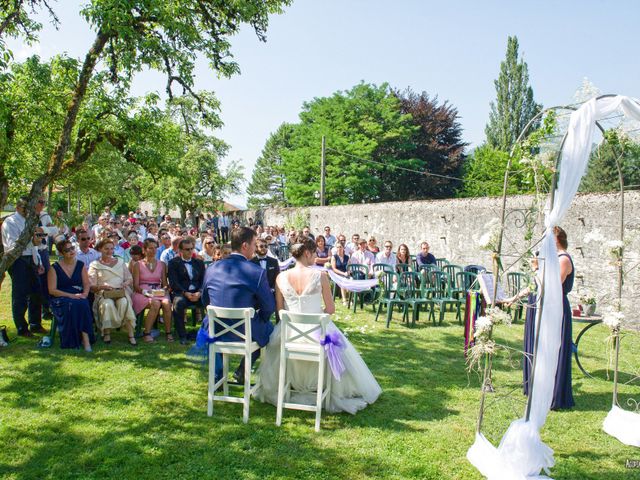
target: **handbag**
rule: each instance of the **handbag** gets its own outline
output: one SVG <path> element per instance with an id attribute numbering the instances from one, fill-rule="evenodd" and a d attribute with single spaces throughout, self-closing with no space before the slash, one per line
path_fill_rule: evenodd
<path id="1" fill-rule="evenodd" d="M 125 293 L 124 288 L 116 288 L 114 289 L 108 290 L 104 290 L 103 292 L 103 296 L 104 298 L 113 299 L 119 299 L 125 297 Z"/>

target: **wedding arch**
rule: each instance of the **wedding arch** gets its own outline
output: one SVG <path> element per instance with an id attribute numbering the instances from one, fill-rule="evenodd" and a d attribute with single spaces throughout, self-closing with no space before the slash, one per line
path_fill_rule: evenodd
<path id="1" fill-rule="evenodd" d="M 552 401 L 555 373 L 560 345 L 562 321 L 562 284 L 553 228 L 562 222 L 576 194 L 582 178 L 586 172 L 596 128 L 606 135 L 601 121 L 614 112 L 621 110 L 626 117 L 640 121 L 640 101 L 628 97 L 616 95 L 602 95 L 579 106 L 559 106 L 543 110 L 527 125 L 516 142 L 516 147 L 531 127 L 547 114 L 561 110 L 572 110 L 567 130 L 563 137 L 555 159 L 550 191 L 544 209 L 544 232 L 535 243 L 539 250 L 539 266 L 534 348 L 528 396 L 524 415 L 510 424 L 497 448 L 486 438 L 482 431 L 486 394 L 492 390 L 492 365 L 494 352 L 492 348 L 485 348 L 481 396 L 475 441 L 468 451 L 467 458 L 489 480 L 546 478 L 541 472 L 547 473 L 554 464 L 553 450 L 542 441 L 539 433 L 546 420 Z M 616 163 L 619 187 L 619 238 L 616 245 L 617 297 L 612 303 L 607 324 L 611 330 L 611 337 L 614 347 L 612 407 L 603 424 L 604 430 L 624 443 L 640 447 L 640 415 L 637 401 L 632 400 L 628 404 L 634 411 L 624 409 L 620 404 L 618 396 L 619 364 L 623 325 L 622 303 L 624 239 L 624 179 L 618 155 L 614 155 Z M 504 177 L 502 206 L 493 257 L 493 279 L 499 279 L 502 269 L 502 256 L 509 176 L 515 150 L 515 146 L 510 155 Z M 493 282 L 493 295 L 488 303 L 489 337 L 491 334 L 491 317 L 498 290 L 498 280 Z"/>

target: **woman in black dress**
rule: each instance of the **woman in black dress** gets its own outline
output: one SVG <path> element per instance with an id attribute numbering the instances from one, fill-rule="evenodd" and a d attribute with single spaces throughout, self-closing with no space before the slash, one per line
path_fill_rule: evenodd
<path id="1" fill-rule="evenodd" d="M 48 274 L 48 287 L 51 298 L 50 305 L 57 322 L 57 327 L 60 334 L 61 348 L 78 348 L 82 347 L 87 351 L 91 351 L 91 345 L 94 341 L 93 319 L 88 297 L 90 286 L 88 274 L 83 262 L 76 259 L 76 251 L 70 240 L 62 240 L 56 244 L 56 249 L 61 257 L 59 261 L 54 263 Z"/>
<path id="2" fill-rule="evenodd" d="M 561 341 L 556 374 L 553 398 L 551 408 L 553 410 L 568 409 L 574 407 L 571 378 L 572 334 L 572 314 L 570 304 L 567 295 L 572 290 L 575 276 L 574 267 L 571 257 L 566 251 L 568 244 L 566 232 L 560 227 L 556 226 L 554 230 L 560 265 L 560 273 L 563 291 L 563 315 Z M 524 392 L 528 396 L 535 338 L 536 304 L 536 294 L 529 294 L 529 304 L 527 310 L 525 326 L 524 345 L 525 356 L 523 368 Z"/>

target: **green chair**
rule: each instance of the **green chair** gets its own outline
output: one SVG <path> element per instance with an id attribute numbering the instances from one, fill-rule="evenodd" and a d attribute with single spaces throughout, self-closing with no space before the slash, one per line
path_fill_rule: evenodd
<path id="1" fill-rule="evenodd" d="M 449 295 L 452 296 L 452 291 L 458 288 L 456 274 L 463 271 L 463 267 L 458 265 L 453 264 L 449 264 L 443 266 L 441 270 L 447 274 L 448 279 Z"/>
<path id="2" fill-rule="evenodd" d="M 395 267 L 398 274 L 409 271 L 409 269 L 410 265 L 408 264 L 401 263 L 397 263 Z"/>
<path id="3" fill-rule="evenodd" d="M 395 271 L 394 267 L 388 264 L 382 263 L 375 263 L 372 267 L 374 274 L 380 271 L 385 272 L 391 273 L 395 273 Z"/>
<path id="4" fill-rule="evenodd" d="M 418 267 L 417 261 L 416 259 L 416 255 L 410 255 L 410 262 L 411 268 L 413 271 L 417 271 Z"/>
<path id="5" fill-rule="evenodd" d="M 450 290 L 451 296 L 460 300 L 466 300 L 466 294 L 473 286 L 476 283 L 477 275 L 471 272 L 462 271 L 456 273 L 456 288 Z"/>
<path id="6" fill-rule="evenodd" d="M 284 261 L 288 259 L 290 255 L 289 252 L 289 246 L 287 245 L 281 245 L 280 247 L 279 245 L 277 256 L 280 261 Z"/>
<path id="7" fill-rule="evenodd" d="M 387 320 L 386 325 L 388 329 L 392 318 L 393 306 L 403 306 L 403 300 L 397 296 L 397 288 L 399 284 L 399 275 L 394 272 L 383 272 L 379 278 L 381 285 L 381 292 L 379 298 L 376 312 L 375 321 L 377 321 L 384 305 L 387 309 Z"/>
<path id="8" fill-rule="evenodd" d="M 529 279 L 527 275 L 521 272 L 507 272 L 507 286 L 509 295 L 514 296 L 518 294 L 528 283 Z M 522 304 L 517 304 L 514 308 L 513 321 L 515 322 L 522 319 L 524 308 Z M 510 306 L 509 310 L 512 308 Z"/>
<path id="9" fill-rule="evenodd" d="M 437 265 L 439 270 L 443 270 L 443 268 L 444 266 L 449 264 L 449 261 L 445 258 L 436 258 L 436 265 Z"/>
<path id="10" fill-rule="evenodd" d="M 421 288 L 421 277 L 419 273 L 415 272 L 404 272 L 400 278 L 400 287 L 403 293 L 403 322 L 408 322 L 408 311 L 410 307 L 412 311 L 412 326 L 415 326 L 416 321 L 419 319 L 419 311 L 421 306 L 433 307 L 432 300 L 423 295 Z"/>
<path id="11" fill-rule="evenodd" d="M 357 280 L 364 280 L 368 278 L 369 269 L 366 265 L 360 264 L 348 264 L 347 267 L 347 271 L 352 279 Z M 363 309 L 364 301 L 364 294 L 368 292 L 352 292 L 349 301 L 348 308 L 351 308 L 351 303 L 353 300 L 353 310 L 355 314 L 357 305 L 359 298 L 360 304 L 360 308 Z"/>
<path id="12" fill-rule="evenodd" d="M 439 271 L 434 271 L 432 274 L 434 278 L 434 296 L 432 300 L 434 304 L 439 306 L 439 325 L 443 323 L 445 313 L 448 307 L 450 307 L 452 311 L 456 310 L 456 317 L 459 324 L 462 324 L 460 302 L 449 294 L 448 278 L 446 273 Z"/>

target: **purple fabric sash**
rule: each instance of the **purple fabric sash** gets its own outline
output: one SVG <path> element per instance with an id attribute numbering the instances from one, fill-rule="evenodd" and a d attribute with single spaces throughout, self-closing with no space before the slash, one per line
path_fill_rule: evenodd
<path id="1" fill-rule="evenodd" d="M 326 353 L 328 362 L 334 377 L 340 382 L 342 376 L 346 369 L 342 356 L 345 347 L 345 343 L 342 335 L 339 331 L 335 330 L 326 334 L 324 338 L 320 340 L 320 344 L 323 346 Z"/>

